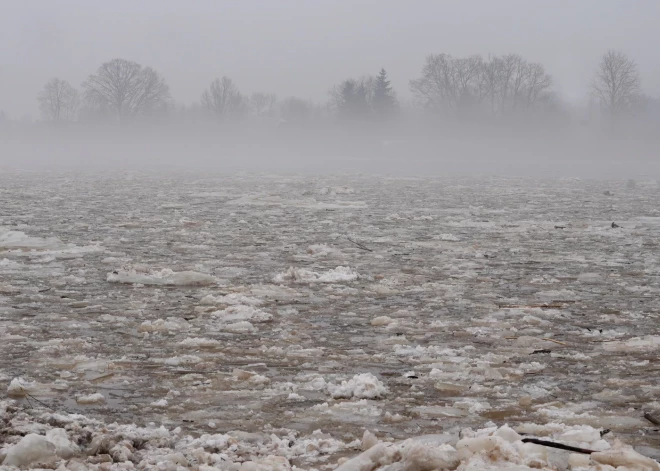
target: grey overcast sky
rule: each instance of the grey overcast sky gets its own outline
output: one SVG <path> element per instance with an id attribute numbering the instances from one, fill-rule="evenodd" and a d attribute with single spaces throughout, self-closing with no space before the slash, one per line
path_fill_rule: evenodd
<path id="1" fill-rule="evenodd" d="M 167 78 L 174 100 L 185 104 L 198 100 L 201 92 L 215 76 L 230 75 L 244 92 L 267 91 L 283 96 L 294 95 L 315 100 L 326 100 L 328 88 L 345 77 L 376 73 L 381 66 L 387 68 L 400 98 L 409 98 L 408 81 L 417 75 L 426 54 L 445 52 L 456 55 L 518 53 L 533 61 L 542 62 L 555 79 L 555 89 L 566 99 L 577 100 L 584 96 L 600 55 L 608 48 L 621 49 L 638 62 L 646 92 L 660 96 L 660 27 L 660 0 L 234 0 L 0 0 L 0 108 L 16 119 L 27 114 L 37 117 L 36 94 L 48 79 L 57 76 L 77 86 L 104 61 L 121 56 L 155 68 Z"/>

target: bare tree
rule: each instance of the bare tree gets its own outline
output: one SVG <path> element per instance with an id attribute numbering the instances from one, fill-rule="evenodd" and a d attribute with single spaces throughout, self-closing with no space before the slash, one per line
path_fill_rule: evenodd
<path id="1" fill-rule="evenodd" d="M 494 117 L 501 113 L 501 104 L 503 92 L 504 78 L 504 63 L 499 57 L 494 57 L 484 62 L 480 79 L 479 87 L 481 99 L 487 103 L 490 109 L 490 112 Z"/>
<path id="2" fill-rule="evenodd" d="M 631 105 L 640 91 L 640 78 L 635 61 L 629 58 L 623 52 L 608 50 L 602 58 L 596 76 L 591 85 L 592 92 L 602 105 L 609 113 L 611 118 L 616 118 L 631 107 Z"/>
<path id="3" fill-rule="evenodd" d="M 428 55 L 422 70 L 422 76 L 410 82 L 410 87 L 417 100 L 422 106 L 448 112 L 454 114 L 467 105 L 479 100 L 481 73 L 483 66 L 483 60 L 479 55 L 466 58 L 455 58 L 447 54 Z"/>
<path id="4" fill-rule="evenodd" d="M 83 84 L 85 91 L 85 97 L 93 106 L 112 109 L 120 121 L 125 119 L 149 112 L 163 105 L 169 98 L 169 88 L 161 75 L 150 67 L 143 67 L 135 62 L 119 59 L 114 59 L 102 64 L 95 75 L 91 75 Z"/>
<path id="5" fill-rule="evenodd" d="M 543 65 L 536 63 L 526 63 L 526 79 L 522 91 L 523 92 L 522 101 L 524 107 L 528 110 L 535 107 L 546 100 L 549 90 L 553 83 L 552 78 L 549 74 L 547 74 Z"/>
<path id="6" fill-rule="evenodd" d="M 275 110 L 275 105 L 277 102 L 277 96 L 274 94 L 257 92 L 252 94 L 250 101 L 251 106 L 255 113 L 257 117 L 266 116 L 271 116 Z"/>
<path id="7" fill-rule="evenodd" d="M 78 91 L 73 88 L 67 81 L 57 78 L 53 78 L 46 83 L 43 90 L 37 96 L 42 116 L 44 120 L 55 121 L 69 121 L 75 119 L 76 114 L 80 101 Z"/>
<path id="8" fill-rule="evenodd" d="M 479 56 L 473 56 L 466 58 L 455 58 L 446 54 L 428 55 L 420 78 L 411 81 L 410 87 L 417 100 L 422 106 L 452 115 L 462 114 L 468 111 L 476 111 L 487 109 L 491 116 L 499 117 L 522 110 L 528 111 L 537 107 L 546 100 L 553 80 L 541 64 L 530 63 L 515 54 L 499 57 L 491 57 L 485 61 Z"/>
<path id="9" fill-rule="evenodd" d="M 238 88 L 230 78 L 224 76 L 220 79 L 216 78 L 211 83 L 209 88 L 202 93 L 201 100 L 202 106 L 213 116 L 219 119 L 236 118 L 243 116 L 246 110 L 246 100 L 240 92 Z"/>

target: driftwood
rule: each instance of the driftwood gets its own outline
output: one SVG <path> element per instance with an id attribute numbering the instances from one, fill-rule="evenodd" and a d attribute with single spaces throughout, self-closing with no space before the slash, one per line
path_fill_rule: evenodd
<path id="1" fill-rule="evenodd" d="M 373 252 L 373 250 L 366 247 L 364 245 L 357 242 L 353 240 L 347 236 L 346 239 L 361 249 L 369 252 Z"/>
<path id="2" fill-rule="evenodd" d="M 47 404 L 38 399 L 32 395 L 22 387 L 21 388 L 22 392 L 25 394 L 25 398 L 27 403 L 29 404 L 30 408 L 33 408 L 32 404 L 30 403 L 29 398 L 31 398 L 38 403 L 44 407 L 56 413 L 55 409 L 54 409 Z"/>
<path id="3" fill-rule="evenodd" d="M 523 438 L 521 441 L 524 443 L 531 443 L 548 447 L 569 451 L 578 453 L 587 454 L 591 454 L 596 452 L 595 450 L 591 450 L 567 445 L 559 443 L 533 438 Z"/>

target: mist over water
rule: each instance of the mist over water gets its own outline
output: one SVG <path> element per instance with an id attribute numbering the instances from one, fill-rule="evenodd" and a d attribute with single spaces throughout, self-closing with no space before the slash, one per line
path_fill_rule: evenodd
<path id="1" fill-rule="evenodd" d="M 28 169 L 34 171 L 51 169 L 86 170 L 131 169 L 150 170 L 207 170 L 221 174 L 240 172 L 266 173 L 337 174 L 363 173 L 368 175 L 409 176 L 508 176 L 562 177 L 567 176 L 603 179 L 660 178 L 659 165 L 660 142 L 654 139 L 620 139 L 576 133 L 531 133 L 527 135 L 492 135 L 471 133 L 448 135 L 422 134 L 414 131 L 386 134 L 339 128 L 315 130 L 248 129 L 216 130 L 195 130 L 168 127 L 144 129 L 51 129 L 25 130 L 4 134 L 0 144 L 3 169 Z"/>
<path id="2" fill-rule="evenodd" d="M 331 173 L 343 172 L 400 175 L 483 174 L 609 178 L 658 177 L 654 161 L 660 149 L 656 135 L 660 124 L 660 66 L 651 46 L 658 33 L 652 21 L 660 12 L 653 2 L 596 1 L 537 3 L 509 0 L 498 6 L 488 2 L 420 2 L 412 7 L 393 1 L 329 2 L 220 2 L 202 1 L 185 10 L 176 2 L 87 2 L 68 0 L 60 2 L 7 2 L 0 22 L 4 47 L 0 89 L 0 164 L 5 168 L 206 168 L 216 171 Z M 607 70 L 619 70 L 615 82 L 607 83 Z"/>

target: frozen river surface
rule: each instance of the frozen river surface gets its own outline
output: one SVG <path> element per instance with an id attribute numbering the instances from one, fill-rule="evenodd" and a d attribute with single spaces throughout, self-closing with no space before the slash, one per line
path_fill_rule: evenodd
<path id="1" fill-rule="evenodd" d="M 485 178 L 475 179 L 345 177 L 213 176 L 198 174 L 68 174 L 7 173 L 0 176 L 0 443 L 0 460 L 20 465 L 17 441 L 50 433 L 42 462 L 57 441 L 62 466 L 107 469 L 175 469 L 194 465 L 199 469 L 329 469 L 375 444 L 371 465 L 344 464 L 348 469 L 437 470 L 439 465 L 412 464 L 422 453 L 448 454 L 445 469 L 493 469 L 514 463 L 520 468 L 577 469 L 595 464 L 571 455 L 543 454 L 544 447 L 519 442 L 524 434 L 607 451 L 619 440 L 656 459 L 660 454 L 660 432 L 643 415 L 659 413 L 660 191 L 657 182 Z M 502 442 L 495 448 L 457 442 L 489 436 Z M 434 443 L 412 442 L 420 451 L 398 441 L 430 434 Z"/>

